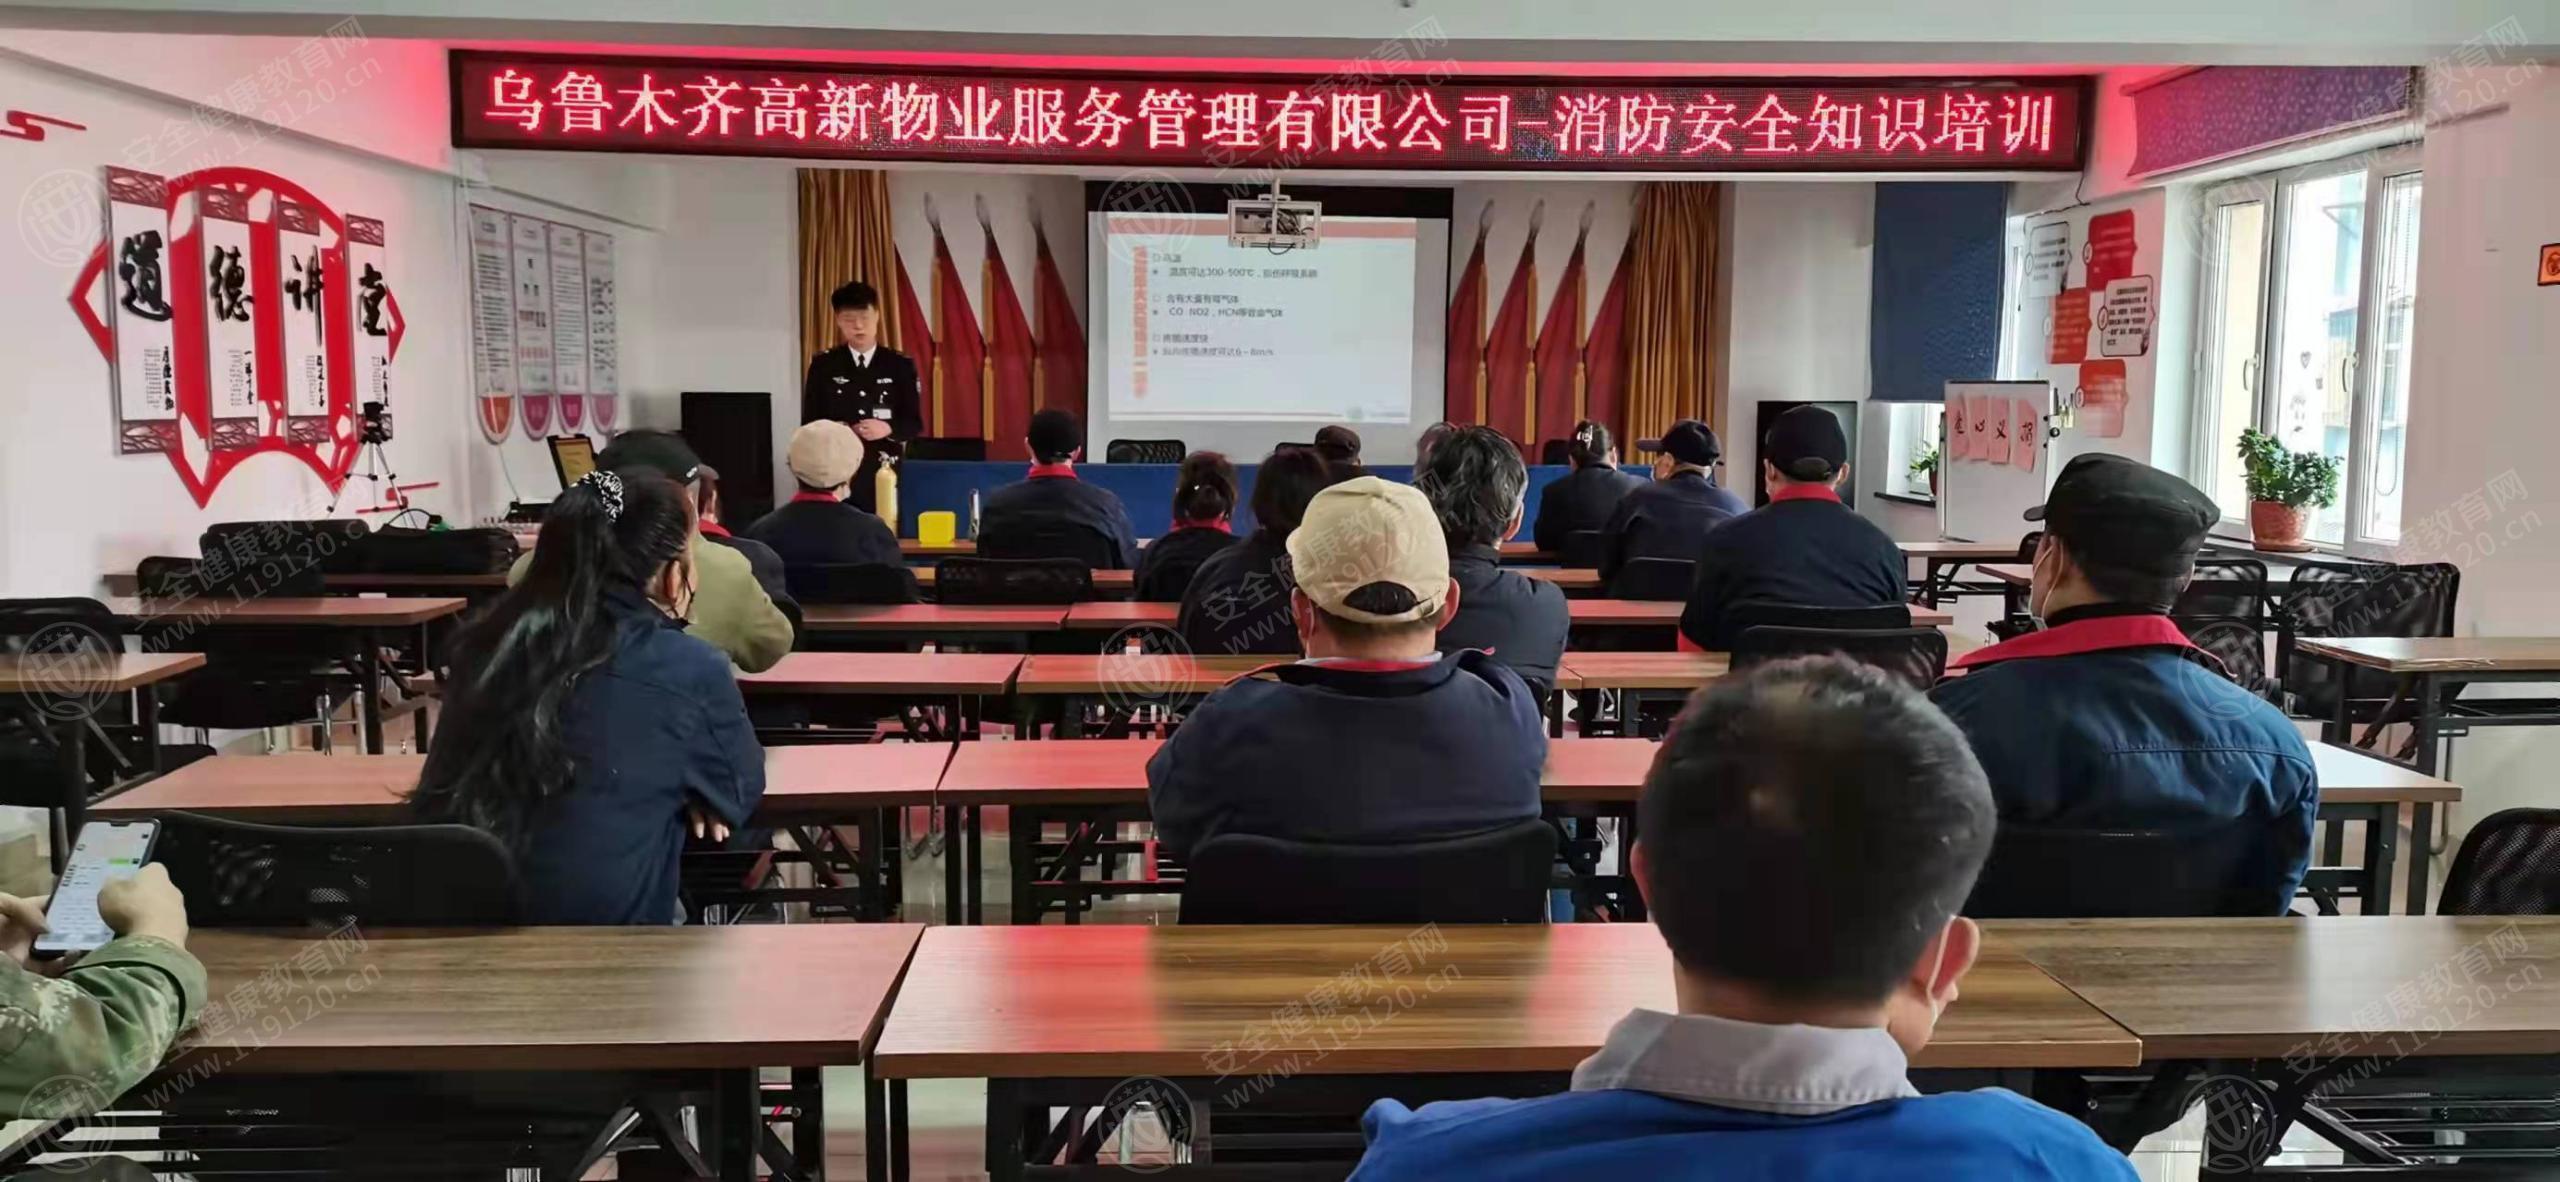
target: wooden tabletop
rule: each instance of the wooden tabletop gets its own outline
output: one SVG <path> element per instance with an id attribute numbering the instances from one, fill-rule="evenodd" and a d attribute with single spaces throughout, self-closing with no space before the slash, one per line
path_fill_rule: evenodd
<path id="1" fill-rule="evenodd" d="M 876 1048 L 874 1064 L 888 1078 L 1003 1078 L 1251 1075 L 1291 1062 L 1295 1071 L 1320 1074 L 1566 1072 L 1595 1051 L 1619 1019 L 1633 1008 L 1673 1009 L 1670 954 L 1649 923 L 1423 927 L 1239 927 L 1116 925 L 934 928 L 927 932 Z M 1916 1067 L 2130 1066 L 2141 1058 L 2138 1041 L 2011 951 L 1996 944 L 1985 951 Z M 1348 1018 L 1362 1008 L 1374 1022 Z"/>
<path id="2" fill-rule="evenodd" d="M 502 591 L 509 585 L 507 572 L 459 573 L 422 573 L 418 574 L 360 572 L 326 574 L 323 583 L 331 589 L 354 591 L 383 590 L 443 590 Z"/>
<path id="3" fill-rule="evenodd" d="M 0 694 L 69 696 L 128 691 L 175 677 L 204 666 L 207 658 L 197 653 L 65 652 L 33 655 L 0 654 Z"/>
<path id="4" fill-rule="evenodd" d="M 2391 673 L 2459 672 L 2464 671 L 2560 673 L 2560 637 L 2355 638 L 2299 638 L 2296 648 L 2305 655 L 2329 658 Z"/>
<path id="5" fill-rule="evenodd" d="M 1119 629 L 1152 625 L 1168 629 L 1176 627 L 1180 606 L 1174 602 L 1088 601 L 1068 606 L 1064 629 L 1071 631 Z"/>
<path id="6" fill-rule="evenodd" d="M 1002 694 L 1008 690 L 1024 658 L 1016 654 L 791 652 L 766 672 L 738 675 L 740 689 L 748 695 L 875 694 L 891 695 Z"/>
<path id="7" fill-rule="evenodd" d="M 1600 590 L 1604 583 L 1596 569 L 1582 568 L 1539 567 L 1524 567 L 1517 572 L 1526 577 L 1553 583 L 1566 592 Z"/>
<path id="8" fill-rule="evenodd" d="M 1099 805 L 1147 802 L 1147 764 L 1163 741 L 1154 739 L 1117 739 L 1076 742 L 978 742 L 961 744 L 941 782 L 941 803 L 948 805 L 991 805 L 1017 803 Z M 1543 778 L 1546 799 L 1556 801 L 1631 801 L 1636 799 L 1658 744 L 1645 739 L 1551 739 Z"/>
<path id="9" fill-rule="evenodd" d="M 1985 563 L 1976 568 L 1993 580 L 2016 587 L 2026 587 L 2032 583 L 2032 566 L 2014 563 Z"/>
<path id="10" fill-rule="evenodd" d="M 173 1066 L 205 1061 L 248 1073 L 529 1070 L 572 1071 L 815 1067 L 859 1063 L 869 1049 L 922 930 L 917 924 L 794 924 L 350 932 L 336 939 L 234 931 L 196 931 L 188 946 L 207 967 L 213 1003 Z"/>
<path id="11" fill-rule="evenodd" d="M 916 557 L 970 556 L 976 553 L 978 544 L 972 539 L 957 539 L 941 545 L 928 546 L 916 538 L 901 538 L 898 543 L 903 556 Z"/>
<path id="12" fill-rule="evenodd" d="M 459 613 L 468 608 L 468 600 L 457 597 L 268 597 L 237 601 L 211 596 L 160 599 L 112 598 L 104 601 L 111 612 L 125 623 L 194 621 L 249 626 L 302 626 L 328 628 L 364 628 L 412 626 Z"/>
<path id="13" fill-rule="evenodd" d="M 1898 547 L 1907 559 L 1927 559 L 1978 561 L 1997 559 L 2014 559 L 2020 554 L 2020 539 L 2003 543 L 1945 540 L 1909 541 L 1898 543 Z"/>
<path id="14" fill-rule="evenodd" d="M 1539 548 L 1535 542 L 1514 540 L 1500 543 L 1498 548 L 1500 558 L 1507 563 L 1535 563 L 1556 561 L 1554 555 Z"/>
<path id="15" fill-rule="evenodd" d="M 760 820 L 818 819 L 840 817 L 853 810 L 933 804 L 939 783 L 957 743 L 897 742 L 868 744 L 824 744 L 769 747 L 766 752 L 767 793 L 755 816 Z"/>
<path id="16" fill-rule="evenodd" d="M 1692 689 L 1728 674 L 1730 662 L 1729 654 L 1693 652 L 1592 652 L 1568 651 L 1564 657 L 1565 672 L 1580 689 Z"/>
<path id="17" fill-rule="evenodd" d="M 1685 606 L 1683 602 L 1587 598 L 1567 600 L 1570 624 L 1578 626 L 1676 626 Z"/>
<path id="18" fill-rule="evenodd" d="M 804 629 L 821 632 L 928 633 L 993 632 L 1052 632 L 1061 629 L 1067 606 L 999 606 L 916 604 L 892 605 L 827 605 L 806 605 L 803 610 Z"/>
<path id="19" fill-rule="evenodd" d="M 2299 918 L 2104 921 L 1998 921 L 1986 923 L 1993 943 L 2014 947 L 2142 1040 L 2146 1059 L 2379 1055 L 2385 1063 L 2404 1055 L 2560 1054 L 2560 918 L 2379 916 Z"/>
<path id="20" fill-rule="evenodd" d="M 2453 783 L 2420 773 L 2404 765 L 2337 744 L 2314 741 L 2310 746 L 2323 803 L 2352 804 L 2413 802 L 2442 803 L 2458 802 L 2462 797 L 2461 789 Z"/>
<path id="21" fill-rule="evenodd" d="M 1134 589 L 1134 570 L 1092 570 L 1091 574 L 1094 589 L 1097 593 L 1124 595 L 1132 593 Z M 921 589 L 933 589 L 937 584 L 937 567 L 918 567 L 913 572 Z"/>
<path id="22" fill-rule="evenodd" d="M 1286 655 L 1192 655 L 1157 653 L 1109 653 L 1101 654 L 1036 654 L 1024 659 L 1014 688 L 1023 695 L 1126 692 L 1147 699 L 1209 693 L 1252 671 L 1295 659 Z"/>

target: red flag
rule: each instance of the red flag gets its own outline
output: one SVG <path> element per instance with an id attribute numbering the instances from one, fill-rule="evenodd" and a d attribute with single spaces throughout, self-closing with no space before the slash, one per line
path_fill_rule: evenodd
<path id="1" fill-rule="evenodd" d="M 988 423 L 990 459 L 1029 460 L 1025 438 L 1033 408 L 1036 358 L 1032 331 L 981 202 L 981 225 L 987 230 L 984 298 L 987 305 L 988 343 L 991 365 L 992 415 Z"/>
<path id="2" fill-rule="evenodd" d="M 1594 319 L 1583 353 L 1587 377 L 1585 406 L 1578 417 L 1600 422 L 1629 440 L 1637 437 L 1632 424 L 1620 423 L 1628 369 L 1624 336 L 1626 294 L 1632 262 L 1632 236 L 1616 267 Z"/>
<path id="3" fill-rule="evenodd" d="M 1039 222 L 1035 218 L 1037 319 L 1039 368 L 1036 375 L 1043 407 L 1069 410 L 1083 420 L 1086 412 L 1087 353 L 1085 335 Z"/>
<path id="4" fill-rule="evenodd" d="M 935 343 L 923 306 L 914 292 L 902 255 L 895 255 L 899 324 L 898 339 L 887 343 L 910 357 L 915 363 L 919 377 L 919 405 L 929 416 L 936 403 L 935 370 Z M 929 418 L 928 429 L 938 434 Z"/>
<path id="5" fill-rule="evenodd" d="M 1528 372 L 1532 364 L 1531 343 L 1536 288 L 1535 263 L 1537 228 L 1543 212 L 1543 202 L 1532 213 L 1529 231 L 1489 332 L 1485 348 L 1485 422 L 1509 435 L 1525 426 L 1531 402 Z"/>
<path id="6" fill-rule="evenodd" d="M 1459 287 L 1451 299 L 1446 340 L 1445 419 L 1454 423 L 1469 424 L 1484 421 L 1485 349 L 1484 345 L 1486 278 L 1483 255 L 1491 202 L 1486 203 L 1470 255 L 1462 269 Z"/>
<path id="7" fill-rule="evenodd" d="M 957 438 L 982 437 L 985 420 L 982 409 L 988 382 L 986 348 L 962 280 L 937 220 L 934 224 L 935 266 L 933 284 L 939 330 L 937 337 L 938 386 L 931 412 L 934 436 Z"/>
<path id="8" fill-rule="evenodd" d="M 1534 402 L 1524 418 L 1526 455 L 1537 457 L 1542 440 L 1570 435 L 1577 417 L 1583 350 L 1583 275 L 1587 220 L 1584 233 L 1578 235 L 1540 331 L 1536 348 Z"/>

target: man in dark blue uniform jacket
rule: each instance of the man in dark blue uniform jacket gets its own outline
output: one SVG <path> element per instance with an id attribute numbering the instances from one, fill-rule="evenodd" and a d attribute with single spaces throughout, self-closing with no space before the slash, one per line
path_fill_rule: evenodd
<path id="1" fill-rule="evenodd" d="M 875 513 L 877 470 L 884 457 L 902 455 L 903 444 L 923 429 L 920 374 L 912 358 L 879 342 L 880 300 L 875 288 L 857 280 L 843 285 L 831 294 L 831 309 L 843 343 L 813 356 L 804 379 L 802 423 L 831 419 L 846 422 L 865 445 L 863 463 L 851 480 L 850 504 Z"/>
<path id="2" fill-rule="evenodd" d="M 1731 651 L 1739 631 L 1728 613 L 1734 605 L 1751 601 L 1834 608 L 1869 607 L 1902 603 L 1906 592 L 1904 555 L 1888 535 L 1844 504 L 1836 490 L 1849 471 L 1847 441 L 1838 419 L 1819 406 L 1800 406 L 1779 417 L 1764 437 L 1761 454 L 1770 503 L 1713 529 L 1700 550 L 1696 580 L 1679 623 L 1682 637 L 1706 651 Z"/>
<path id="3" fill-rule="evenodd" d="M 2286 910 L 2306 871 L 2320 795 L 2307 745 L 2292 724 L 2270 704 L 2229 681 L 2213 658 L 2192 646 L 2166 613 L 2193 572 L 2195 556 L 2220 511 L 2212 500 L 2178 477 L 2119 456 L 2089 455 L 2075 458 L 2058 477 L 2045 504 L 2026 514 L 2047 528 L 2035 557 L 2029 607 L 2047 628 L 1954 661 L 1962 675 L 1940 685 L 1932 696 L 1967 732 L 1988 773 L 2003 823 L 2073 828 L 2167 829 L 2206 832 L 2244 825 L 2264 833 L 2235 888 L 2235 904 L 2259 915 Z M 2143 883 L 2081 883 L 2089 891 L 2142 892 Z"/>
<path id="4" fill-rule="evenodd" d="M 1024 481 L 1000 487 L 984 498 L 978 542 L 980 555 L 992 558 L 1078 557 L 1097 569 L 1134 569 L 1139 555 L 1133 527 L 1122 502 L 1112 491 L 1080 481 L 1073 465 L 1082 450 L 1083 429 L 1071 412 L 1053 408 L 1036 412 L 1029 425 L 1025 442 L 1034 460 Z"/>
<path id="5" fill-rule="evenodd" d="M 1712 470 L 1721 455 L 1720 442 L 1710 428 L 1696 420 L 1680 420 L 1660 440 L 1663 459 L 1657 461 L 1658 480 L 1624 492 L 1603 526 L 1599 571 L 1604 580 L 1612 578 L 1626 562 L 1640 557 L 1695 561 L 1707 531 L 1750 508 L 1738 495 L 1715 484 Z"/>

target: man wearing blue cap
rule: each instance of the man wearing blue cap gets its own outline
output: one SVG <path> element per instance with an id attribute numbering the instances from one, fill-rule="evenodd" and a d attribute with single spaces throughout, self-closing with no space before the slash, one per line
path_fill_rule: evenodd
<path id="1" fill-rule="evenodd" d="M 1721 455 L 1721 444 L 1712 430 L 1699 420 L 1685 419 L 1675 423 L 1659 440 L 1658 480 L 1624 492 L 1602 528 L 1601 578 L 1611 580 L 1625 563 L 1641 557 L 1693 561 L 1707 532 L 1726 520 L 1744 513 L 1749 508 L 1737 495 L 1715 483 L 1713 470 Z"/>
<path id="2" fill-rule="evenodd" d="M 1732 606 L 1750 601 L 1841 609 L 1900 603 L 1905 597 L 1905 558 L 1891 538 L 1844 503 L 1837 490 L 1849 473 L 1847 440 L 1839 420 L 1822 407 L 1805 405 L 1786 412 L 1773 423 L 1762 443 L 1761 456 L 1770 503 L 1714 528 L 1701 549 L 1696 580 L 1679 623 L 1682 636 L 1707 651 L 1731 651 L 1738 631 L 1727 615 Z"/>

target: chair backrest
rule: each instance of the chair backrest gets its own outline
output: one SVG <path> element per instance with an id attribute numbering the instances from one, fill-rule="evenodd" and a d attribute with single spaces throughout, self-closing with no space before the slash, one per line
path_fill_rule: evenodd
<path id="1" fill-rule="evenodd" d="M 1012 559 L 954 557 L 941 560 L 936 566 L 936 599 L 945 604 L 1040 605 L 1077 603 L 1093 597 L 1093 578 L 1090 566 L 1072 558 Z"/>
<path id="2" fill-rule="evenodd" d="M 1571 463 L 1571 441 L 1563 439 L 1550 439 L 1541 443 L 1538 463 L 1547 466 L 1563 466 Z"/>
<path id="3" fill-rule="evenodd" d="M 1188 453 L 1184 441 L 1177 439 L 1115 439 L 1108 442 L 1105 451 L 1105 462 L 1117 464 L 1180 464 Z"/>
<path id="4" fill-rule="evenodd" d="M 913 571 L 904 565 L 865 563 L 861 564 L 806 564 L 785 566 L 785 584 L 792 598 L 806 604 L 909 604 L 922 602 L 918 581 Z"/>
<path id="5" fill-rule="evenodd" d="M 2173 618 L 2192 644 L 2218 659 L 2230 680 L 2254 693 L 2265 695 L 2270 691 L 2264 632 L 2250 620 L 2233 617 L 2186 616 Z"/>
<path id="6" fill-rule="evenodd" d="M 2560 915 L 2560 809 L 2515 808 L 2500 811 L 2475 823 L 2456 854 L 2436 906 L 2437 915 Z"/>
<path id="7" fill-rule="evenodd" d="M 2268 572 L 2265 562 L 2247 558 L 2201 557 L 2196 560 L 2194 575 L 2171 609 L 2171 616 L 2182 623 L 2192 619 L 2235 619 L 2263 628 L 2268 588 Z"/>
<path id="8" fill-rule="evenodd" d="M 0 653 L 19 655 L 28 653 L 119 652 L 123 630 L 113 613 L 99 600 L 79 597 L 0 599 Z"/>
<path id="9" fill-rule="evenodd" d="M 2045 531 L 2040 530 L 2026 532 L 2021 538 L 2017 559 L 2018 563 L 2032 564 Z"/>
<path id="10" fill-rule="evenodd" d="M 902 459 L 909 461 L 939 461 L 984 462 L 986 458 L 986 443 L 984 439 L 960 437 L 927 437 L 908 440 L 902 447 Z"/>
<path id="11" fill-rule="evenodd" d="M 1695 582 L 1696 562 L 1663 558 L 1633 558 L 1624 563 L 1608 581 L 1606 591 L 1609 598 L 1650 601 L 1683 601 L 1687 599 Z"/>
<path id="12" fill-rule="evenodd" d="M 2263 849 L 2270 836 L 2264 823 L 2226 825 L 2207 830 L 2076 829 L 2003 823 L 1999 825 L 1991 854 L 1962 913 L 1975 918 L 2169 918 L 2261 915 L 2258 903 L 2238 887 L 2247 862 Z"/>
<path id="13" fill-rule="evenodd" d="M 1736 637 L 1730 663 L 1736 672 L 1758 664 L 1797 656 L 1823 654 L 1836 655 L 1883 670 L 1924 691 L 1943 677 L 1948 656 L 1947 637 L 1936 628 L 1864 629 L 1807 628 L 1761 625 L 1743 629 Z"/>
<path id="14" fill-rule="evenodd" d="M 1860 607 L 1825 607 L 1786 603 L 1769 600 L 1746 600 L 1727 606 L 1725 614 L 1726 624 L 1736 632 L 1761 626 L 1813 629 L 1844 629 L 1867 630 L 1902 629 L 1911 627 L 1909 606 L 1903 602 Z"/>
<path id="15" fill-rule="evenodd" d="M 1477 835 L 1389 845 L 1343 845 L 1303 842 L 1245 834 L 1222 834 L 1202 843 L 1187 861 L 1181 917 L 1184 924 L 1357 923 L 1535 923 L 1544 921 L 1557 841 L 1552 825 L 1532 818 Z"/>
<path id="16" fill-rule="evenodd" d="M 982 528 L 978 538 L 978 555 L 983 558 L 1024 560 L 1041 559 L 1069 559 L 1091 568 L 1110 569 L 1121 565 L 1116 541 L 1096 528 L 1076 522 L 1050 519 Z"/>
<path id="17" fill-rule="evenodd" d="M 1563 567 L 1590 569 L 1600 567 L 1605 548 L 1605 536 L 1602 530 L 1591 529 L 1571 531 L 1567 534 L 1557 557 Z"/>
<path id="18" fill-rule="evenodd" d="M 344 828 L 273 826 L 176 811 L 164 814 L 152 860 L 162 863 L 187 900 L 190 922 L 198 927 L 335 927 L 351 922 L 365 927 L 502 926 L 518 921 L 518 883 L 510 854 L 493 836 L 469 826 L 447 824 Z"/>
<path id="19" fill-rule="evenodd" d="M 2284 606 L 2291 625 L 2288 636 L 2440 637 L 2452 635 L 2458 599 L 2459 569 L 2451 564 L 2326 563 L 2305 561 L 2297 565 Z M 2325 718 L 2333 716 L 2338 670 L 2331 662 L 2296 657 L 2289 649 L 2279 653 L 2278 674 L 2304 716 Z M 2356 699 L 2385 698 L 2396 690 L 2393 677 L 2377 670 L 2353 669 L 2348 692 Z"/>

